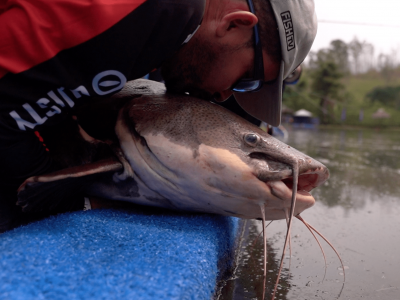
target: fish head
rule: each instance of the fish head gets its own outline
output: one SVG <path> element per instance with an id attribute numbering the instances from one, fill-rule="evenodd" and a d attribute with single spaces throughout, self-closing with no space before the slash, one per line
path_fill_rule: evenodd
<path id="1" fill-rule="evenodd" d="M 297 215 L 314 204 L 315 200 L 309 192 L 327 180 L 330 172 L 323 164 L 271 136 L 259 128 L 225 109 L 213 103 L 183 95 L 168 94 L 145 96 L 133 99 L 121 110 L 116 129 L 124 155 L 129 162 L 136 175 L 157 197 L 151 195 L 153 204 L 158 196 L 161 204 L 168 199 L 173 207 L 180 210 L 206 212 L 252 219 L 261 217 L 260 206 L 265 206 L 265 219 L 270 220 L 285 219 L 287 211 L 291 205 L 293 182 L 293 174 L 298 170 L 298 179 L 294 214 Z"/>

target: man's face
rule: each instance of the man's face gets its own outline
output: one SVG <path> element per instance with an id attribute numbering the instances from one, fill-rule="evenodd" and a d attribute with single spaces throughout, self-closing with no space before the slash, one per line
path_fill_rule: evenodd
<path id="1" fill-rule="evenodd" d="M 186 92 L 195 97 L 209 100 L 214 99 L 218 101 L 225 101 L 233 92 L 229 89 L 241 78 L 252 78 L 254 65 L 254 49 L 250 41 L 239 46 L 212 44 L 205 38 L 194 36 L 190 42 L 184 46 L 170 59 L 164 62 L 162 69 L 162 74 L 168 91 L 181 94 Z M 278 73 L 279 64 L 271 61 L 265 53 L 263 53 L 265 76 L 265 81 L 273 80 L 277 77 Z"/>
<path id="2" fill-rule="evenodd" d="M 253 74 L 254 54 L 254 48 L 246 45 L 238 46 L 220 45 L 212 44 L 205 39 L 194 36 L 190 42 L 179 50 L 173 57 L 165 62 L 162 67 L 162 74 L 168 90 L 177 93 L 183 93 L 188 92 L 190 95 L 204 99 L 226 100 L 232 93 L 230 89 L 233 84 L 241 78 L 251 78 Z M 269 68 L 266 72 L 266 81 L 274 79 L 277 75 L 277 71 L 271 69 L 271 64 L 263 64 Z M 264 54 L 264 60 L 268 59 Z"/>

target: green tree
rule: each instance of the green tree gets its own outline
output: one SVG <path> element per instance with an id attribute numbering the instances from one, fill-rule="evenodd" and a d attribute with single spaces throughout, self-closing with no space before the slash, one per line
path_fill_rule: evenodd
<path id="1" fill-rule="evenodd" d="M 317 68 L 321 62 L 330 61 L 334 62 L 338 68 L 341 73 L 346 74 L 350 71 L 349 68 L 349 46 L 343 41 L 338 39 L 331 42 L 328 48 L 321 49 L 317 52 L 312 52 L 309 54 L 310 68 Z"/>
<path id="2" fill-rule="evenodd" d="M 330 44 L 329 51 L 332 61 L 336 63 L 340 72 L 344 74 L 346 74 L 350 71 L 349 68 L 349 52 L 348 45 L 343 41 L 339 39 L 335 40 L 332 40 Z"/>
<path id="3" fill-rule="evenodd" d="M 295 111 L 302 109 L 306 109 L 316 115 L 318 114 L 319 110 L 319 105 L 318 100 L 310 96 L 309 92 L 310 80 L 309 76 L 309 72 L 303 65 L 303 73 L 298 83 L 294 85 L 287 85 L 284 90 L 283 97 L 283 104 L 287 107 Z"/>
<path id="4" fill-rule="evenodd" d="M 376 102 L 398 109 L 400 109 L 400 86 L 387 86 L 385 87 L 377 87 L 370 91 L 366 96 L 366 98 L 370 100 L 372 103 Z"/>
<path id="5" fill-rule="evenodd" d="M 390 83 L 396 76 L 396 69 L 398 66 L 396 63 L 396 59 L 394 54 L 392 53 L 391 55 L 383 54 L 381 53 L 378 57 L 378 67 L 380 70 L 381 75 L 382 75 L 386 82 L 386 83 Z"/>
<path id="6" fill-rule="evenodd" d="M 310 76 L 311 76 L 312 82 L 311 86 L 312 92 L 319 100 L 320 110 L 320 114 L 321 122 L 325 124 L 333 121 L 334 117 L 333 113 L 336 102 L 343 100 L 343 96 L 345 91 L 344 86 L 341 82 L 343 75 L 339 70 L 338 65 L 333 61 L 328 58 L 327 60 L 319 60 L 316 62 L 316 66 L 313 70 Z"/>
<path id="7" fill-rule="evenodd" d="M 355 38 L 349 43 L 348 47 L 353 60 L 354 70 L 354 74 L 358 74 L 360 71 L 360 60 L 363 50 L 363 42 L 358 41 L 358 40 L 359 39 Z"/>

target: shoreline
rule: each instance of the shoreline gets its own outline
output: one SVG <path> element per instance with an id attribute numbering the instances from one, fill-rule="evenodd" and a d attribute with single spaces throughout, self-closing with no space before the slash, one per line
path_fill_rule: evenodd
<path id="1" fill-rule="evenodd" d="M 333 129 L 352 130 L 359 129 L 359 130 L 363 129 L 368 130 L 385 131 L 389 131 L 400 132 L 400 126 L 376 126 L 370 125 L 372 126 L 364 125 L 365 126 L 357 125 L 351 125 L 331 124 L 321 124 L 316 127 L 316 129 Z M 294 129 L 291 125 L 290 123 L 282 123 L 283 126 L 287 128 Z"/>

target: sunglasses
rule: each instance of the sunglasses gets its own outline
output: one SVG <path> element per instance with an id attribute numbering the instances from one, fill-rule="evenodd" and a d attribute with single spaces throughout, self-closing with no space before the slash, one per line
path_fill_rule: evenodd
<path id="1" fill-rule="evenodd" d="M 253 78 L 243 78 L 237 81 L 231 88 L 232 91 L 237 92 L 253 92 L 258 90 L 262 87 L 264 80 L 264 71 L 262 50 L 261 41 L 259 36 L 259 32 L 258 23 L 253 27 L 254 35 L 254 48 L 255 52 L 254 65 L 254 71 Z M 255 14 L 254 6 L 252 0 L 247 0 L 251 13 Z"/>

